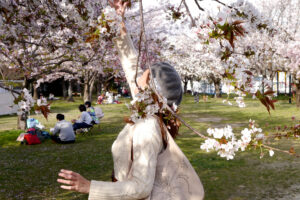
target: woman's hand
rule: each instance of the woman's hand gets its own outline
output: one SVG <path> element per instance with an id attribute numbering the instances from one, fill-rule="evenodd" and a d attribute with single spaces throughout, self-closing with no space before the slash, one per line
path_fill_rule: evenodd
<path id="1" fill-rule="evenodd" d="M 109 3 L 111 7 L 115 8 L 117 14 L 121 16 L 122 18 L 123 20 L 124 18 L 125 10 L 129 3 L 129 1 L 124 2 L 123 0 L 108 0 Z"/>
<path id="2" fill-rule="evenodd" d="M 121 27 L 120 31 L 121 35 L 126 35 L 127 31 L 125 25 L 124 18 L 126 7 L 128 6 L 129 2 L 129 0 L 128 0 L 125 2 L 122 0 L 108 0 L 109 3 L 111 7 L 113 7 L 116 11 L 116 13 L 122 17 Z"/>
<path id="3" fill-rule="evenodd" d="M 75 172 L 68 170 L 61 169 L 60 173 L 58 175 L 65 179 L 57 179 L 57 183 L 58 182 L 66 185 L 61 185 L 62 190 L 63 189 L 76 191 L 82 193 L 89 193 L 90 187 L 91 182 L 83 177 L 79 174 Z"/>

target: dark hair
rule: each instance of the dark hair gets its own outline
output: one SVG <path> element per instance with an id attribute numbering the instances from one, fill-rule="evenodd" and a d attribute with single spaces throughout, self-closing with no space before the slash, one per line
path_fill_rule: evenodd
<path id="1" fill-rule="evenodd" d="M 60 121 L 63 120 L 64 120 L 65 116 L 62 114 L 57 114 L 56 117 L 56 119 Z"/>
<path id="2" fill-rule="evenodd" d="M 89 107 L 91 107 L 91 102 L 90 101 L 86 101 L 85 104 L 86 105 Z"/>
<path id="3" fill-rule="evenodd" d="M 181 124 L 180 120 L 172 115 L 170 111 L 166 110 L 164 114 L 160 112 L 155 115 L 158 115 L 161 132 L 162 139 L 164 148 L 166 149 L 168 143 L 167 140 L 167 134 L 166 129 L 175 140 L 176 137 L 179 133 L 179 128 L 181 125 Z"/>
<path id="4" fill-rule="evenodd" d="M 85 105 L 81 104 L 82 105 L 78 105 L 80 106 L 78 107 L 80 111 L 81 112 L 86 111 L 86 109 Z"/>

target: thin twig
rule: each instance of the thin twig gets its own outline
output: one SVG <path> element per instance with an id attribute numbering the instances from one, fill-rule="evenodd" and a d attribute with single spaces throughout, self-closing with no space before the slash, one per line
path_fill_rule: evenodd
<path id="1" fill-rule="evenodd" d="M 8 87 L 7 87 L 0 85 L 0 88 L 2 88 L 9 91 L 19 95 L 22 93 L 20 92 L 19 92 Z"/>
<path id="2" fill-rule="evenodd" d="M 178 12 L 181 6 L 184 1 L 185 0 L 182 0 L 178 8 Z"/>
<path id="3" fill-rule="evenodd" d="M 136 67 L 136 71 L 134 80 L 135 80 L 136 87 L 137 87 L 139 91 L 140 89 L 137 83 L 137 79 L 139 63 L 140 58 L 141 54 L 141 48 L 142 40 L 144 32 L 144 24 L 143 7 L 142 0 L 140 0 L 139 3 L 140 20 L 141 26 L 140 31 L 140 35 L 138 45 L 138 55 Z"/>
<path id="4" fill-rule="evenodd" d="M 182 2 L 183 2 L 187 12 L 191 20 L 191 26 L 194 27 L 196 26 L 195 20 L 193 18 L 188 7 L 188 5 L 187 5 L 185 0 L 182 0 Z"/>
<path id="5" fill-rule="evenodd" d="M 276 148 L 263 144 L 261 146 L 270 150 L 278 151 L 284 153 L 288 153 L 286 154 L 292 155 L 298 158 L 299 156 L 300 158 L 300 155 L 298 154 L 289 152 L 289 151 Z"/>
<path id="6" fill-rule="evenodd" d="M 201 11 L 205 11 L 199 4 L 197 0 L 194 0 L 197 6 Z"/>

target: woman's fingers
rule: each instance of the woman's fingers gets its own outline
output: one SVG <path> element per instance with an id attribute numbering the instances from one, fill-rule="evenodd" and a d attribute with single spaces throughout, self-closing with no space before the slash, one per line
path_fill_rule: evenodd
<path id="1" fill-rule="evenodd" d="M 79 174 L 75 172 L 68 170 L 66 170 L 62 169 L 58 175 L 61 177 L 66 178 L 64 179 L 76 180 Z"/>
<path id="2" fill-rule="evenodd" d="M 75 172 L 68 170 L 62 169 L 59 173 L 58 175 L 64 179 L 59 178 L 57 181 L 58 182 L 62 184 L 65 184 L 60 186 L 62 189 L 71 190 L 77 191 L 83 193 L 89 193 L 90 187 L 90 181 L 87 180 L 79 174 Z"/>
<path id="3" fill-rule="evenodd" d="M 71 179 L 69 180 L 74 179 L 75 179 L 77 178 L 73 175 L 64 173 L 62 173 L 57 174 L 61 177 L 62 177 L 66 179 Z"/>
<path id="4" fill-rule="evenodd" d="M 57 182 L 64 184 L 71 185 L 71 186 L 75 184 L 75 182 L 71 180 L 59 179 L 57 179 Z"/>
<path id="5" fill-rule="evenodd" d="M 76 174 L 76 173 L 70 170 L 61 169 L 61 171 L 60 172 L 72 175 L 72 174 Z"/>
<path id="6" fill-rule="evenodd" d="M 128 6 L 129 2 L 130 1 L 128 1 L 124 3 L 122 7 L 122 12 L 124 13 L 127 6 Z"/>
<path id="7" fill-rule="evenodd" d="M 62 189 L 71 190 L 76 190 L 76 187 L 74 186 L 70 186 L 62 185 L 60 186 Z"/>

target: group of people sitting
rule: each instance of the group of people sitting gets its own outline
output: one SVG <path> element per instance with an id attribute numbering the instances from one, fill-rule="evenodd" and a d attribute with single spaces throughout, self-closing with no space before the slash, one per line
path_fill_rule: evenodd
<path id="1" fill-rule="evenodd" d="M 88 101 L 83 104 L 79 105 L 79 110 L 81 114 L 78 120 L 74 119 L 73 118 L 72 123 L 65 120 L 65 116 L 62 114 L 57 114 L 56 118 L 58 122 L 56 124 L 54 128 L 50 129 L 51 134 L 51 138 L 54 142 L 62 144 L 74 143 L 75 142 L 75 138 L 76 130 L 86 128 L 90 128 L 95 124 L 99 124 L 99 118 L 103 117 L 104 116 L 100 108 L 99 107 L 100 111 L 101 112 L 96 114 L 95 109 L 95 108 L 91 106 L 91 102 Z"/>
<path id="2" fill-rule="evenodd" d="M 120 104 L 121 102 L 120 103 L 119 98 L 122 96 L 119 94 L 115 94 L 111 92 L 107 92 L 104 94 L 100 94 L 102 95 L 98 96 L 97 104 Z"/>

